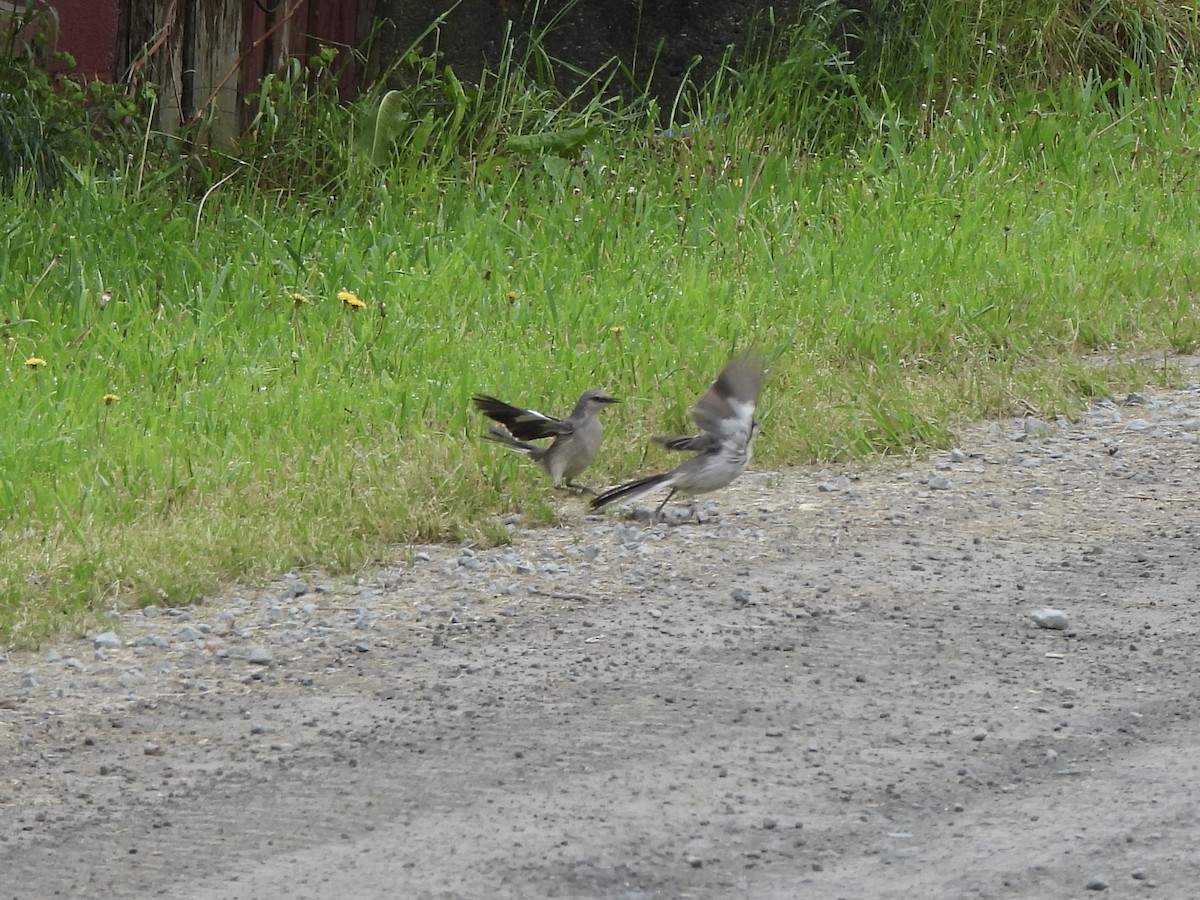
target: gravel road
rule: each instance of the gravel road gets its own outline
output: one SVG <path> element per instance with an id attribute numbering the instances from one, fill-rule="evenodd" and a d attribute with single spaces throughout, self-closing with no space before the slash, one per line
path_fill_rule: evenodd
<path id="1" fill-rule="evenodd" d="M 564 501 L 565 528 L 525 530 L 514 524 L 511 546 L 495 549 L 429 546 L 399 552 L 395 565 L 344 579 L 301 573 L 181 609 L 152 608 L 113 616 L 106 632 L 0 658 L 0 897 L 379 898 L 1026 898 L 1199 896 L 1200 624 L 1198 600 L 1200 387 L 1098 404 L 1076 423 L 1015 419 L 963 428 L 956 450 L 875 466 L 749 474 L 689 520 L 658 524 L 586 515 L 578 500 Z"/>

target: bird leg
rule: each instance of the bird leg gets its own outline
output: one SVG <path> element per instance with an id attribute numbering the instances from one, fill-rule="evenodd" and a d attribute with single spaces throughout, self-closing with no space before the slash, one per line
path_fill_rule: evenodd
<path id="1" fill-rule="evenodd" d="M 672 498 L 676 493 L 676 489 L 672 487 L 665 499 L 659 504 L 651 518 L 651 524 L 656 523 L 660 514 L 665 506 Z"/>

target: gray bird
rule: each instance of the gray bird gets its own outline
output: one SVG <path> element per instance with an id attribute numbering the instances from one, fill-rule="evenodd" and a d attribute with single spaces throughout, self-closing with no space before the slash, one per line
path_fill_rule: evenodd
<path id="1" fill-rule="evenodd" d="M 638 479 L 608 490 L 591 500 L 591 508 L 599 509 L 613 502 L 635 500 L 655 490 L 666 488 L 670 491 L 654 512 L 654 519 L 675 495 L 692 496 L 713 491 L 728 485 L 744 471 L 752 456 L 751 442 L 758 430 L 755 409 L 765 369 L 761 359 L 751 356 L 737 356 L 727 364 L 705 394 L 699 398 L 690 411 L 691 418 L 700 430 L 698 435 L 658 435 L 652 439 L 670 450 L 692 452 L 697 454 L 668 472 Z"/>
<path id="2" fill-rule="evenodd" d="M 591 488 L 574 484 L 574 479 L 581 474 L 595 458 L 601 446 L 603 429 L 598 415 L 606 406 L 620 401 L 603 391 L 592 389 L 581 395 L 572 413 L 563 420 L 529 409 L 517 407 L 487 395 L 473 396 L 473 402 L 478 410 L 505 427 L 491 426 L 485 437 L 526 455 L 551 477 L 555 489 L 567 488 L 582 492 L 596 493 Z M 546 438 L 554 438 L 548 447 L 540 447 L 527 442 Z"/>

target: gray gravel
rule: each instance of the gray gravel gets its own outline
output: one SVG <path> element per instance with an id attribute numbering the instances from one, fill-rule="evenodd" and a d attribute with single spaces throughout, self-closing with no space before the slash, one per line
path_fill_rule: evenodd
<path id="1" fill-rule="evenodd" d="M 346 579 L 294 572 L 259 587 L 233 587 L 195 607 L 113 612 L 94 635 L 0 658 L 0 857 L 4 896 L 727 898 L 942 897 L 1192 896 L 1200 871 L 1194 848 L 1194 754 L 1200 738 L 1198 447 L 1200 388 L 1099 402 L 1076 423 L 1031 416 L 962 428 L 954 449 L 896 465 L 751 474 L 694 510 L 680 503 L 662 523 L 586 515 L 577 501 L 563 500 L 563 528 L 529 529 L 510 517 L 511 546 L 425 546 L 398 550 L 396 563 Z"/>

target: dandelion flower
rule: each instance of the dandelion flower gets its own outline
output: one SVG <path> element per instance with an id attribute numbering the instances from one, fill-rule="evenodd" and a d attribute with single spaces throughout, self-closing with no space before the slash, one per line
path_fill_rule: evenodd
<path id="1" fill-rule="evenodd" d="M 42 358 L 34 356 L 31 356 L 25 360 L 25 365 L 31 369 L 35 369 L 47 365 L 46 360 Z"/>
<path id="2" fill-rule="evenodd" d="M 518 296 L 516 291 L 511 291 L 511 290 L 507 292 L 507 299 L 511 301 L 516 300 L 517 296 Z"/>
<path id="3" fill-rule="evenodd" d="M 304 294 L 297 292 L 291 292 L 288 296 L 295 305 L 299 306 L 308 302 L 308 298 Z"/>
<path id="4" fill-rule="evenodd" d="M 113 393 L 107 393 L 103 395 L 103 402 L 105 406 L 109 406 L 113 403 L 119 401 L 119 396 Z"/>
<path id="5" fill-rule="evenodd" d="M 612 325 L 609 329 L 610 333 L 617 337 L 621 335 L 625 329 L 625 326 L 621 325 Z"/>
<path id="6" fill-rule="evenodd" d="M 366 308 L 366 303 L 361 300 L 356 294 L 348 291 L 340 291 L 337 295 L 337 299 L 352 309 L 357 310 Z"/>

